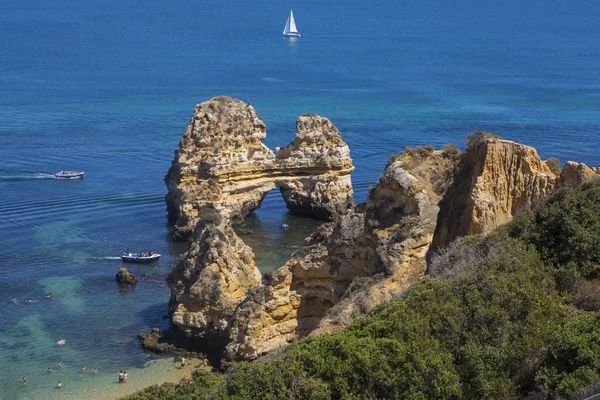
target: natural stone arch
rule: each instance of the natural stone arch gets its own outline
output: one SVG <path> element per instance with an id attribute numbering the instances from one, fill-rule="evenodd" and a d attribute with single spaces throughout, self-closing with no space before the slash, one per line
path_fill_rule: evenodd
<path id="1" fill-rule="evenodd" d="M 266 125 L 249 103 L 222 96 L 196 106 L 193 114 L 165 180 L 168 190 L 166 198 L 169 221 L 175 225 L 174 239 L 184 240 L 190 237 L 205 208 L 213 208 L 233 223 L 239 223 L 259 207 L 266 194 L 275 188 L 279 188 L 290 212 L 330 220 L 351 210 L 353 206 L 353 193 L 350 175 L 353 170 L 349 149 L 334 124 L 326 118 L 314 115 L 306 115 L 299 117 L 296 123 L 295 140 L 275 154 L 262 143 L 266 136 Z"/>

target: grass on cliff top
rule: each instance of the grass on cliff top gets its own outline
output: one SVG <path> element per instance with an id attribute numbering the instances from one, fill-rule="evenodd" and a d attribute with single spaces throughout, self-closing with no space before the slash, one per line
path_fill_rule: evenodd
<path id="1" fill-rule="evenodd" d="M 598 387 L 600 368 L 600 315 L 594 307 L 581 307 L 582 286 L 592 298 L 599 290 L 592 290 L 600 272 L 600 185 L 587 184 L 577 189 L 561 189 L 544 203 L 487 236 L 472 236 L 453 244 L 435 258 L 431 264 L 431 277 L 413 286 L 401 298 L 381 306 L 340 332 L 300 341 L 272 360 L 259 363 L 237 363 L 224 375 L 197 373 L 194 381 L 151 387 L 127 399 L 479 399 L 580 399 Z"/>

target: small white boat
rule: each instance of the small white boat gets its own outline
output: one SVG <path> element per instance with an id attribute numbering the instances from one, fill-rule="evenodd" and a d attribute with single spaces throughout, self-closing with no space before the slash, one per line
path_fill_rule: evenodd
<path id="1" fill-rule="evenodd" d="M 55 177 L 61 179 L 76 179 L 83 178 L 84 172 L 81 172 L 69 170 L 64 170 L 66 171 L 61 171 L 54 174 Z"/>
<path id="2" fill-rule="evenodd" d="M 147 263 L 156 261 L 160 258 L 161 254 L 149 253 L 140 253 L 142 254 L 134 253 L 124 253 L 121 258 L 123 262 Z"/>
<path id="3" fill-rule="evenodd" d="M 290 14 L 287 20 L 285 27 L 284 26 L 283 36 L 288 37 L 299 37 L 301 36 L 297 29 L 292 11 L 290 11 Z"/>

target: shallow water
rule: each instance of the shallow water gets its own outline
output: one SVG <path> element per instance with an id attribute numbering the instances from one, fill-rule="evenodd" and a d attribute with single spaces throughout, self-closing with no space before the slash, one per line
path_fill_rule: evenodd
<path id="1" fill-rule="evenodd" d="M 541 156 L 599 164 L 600 100 L 600 3 L 591 1 L 476 2 L 461 0 L 452 3 L 430 0 L 326 3 L 314 0 L 282 2 L 228 0 L 220 2 L 104 1 L 100 4 L 67 0 L 25 0 L 0 3 L 0 286 L 0 399 L 45 398 L 54 390 L 57 376 L 44 371 L 61 360 L 64 391 L 96 392 L 108 389 L 120 369 L 127 369 L 133 377 L 153 370 L 144 366 L 150 357 L 139 348 L 136 333 L 154 327 L 165 328 L 169 291 L 163 281 L 185 247 L 169 240 L 163 180 L 195 104 L 223 93 L 252 102 L 268 127 L 267 145 L 272 149 L 292 141 L 296 117 L 307 112 L 327 116 L 337 125 L 350 147 L 356 168 L 352 178 L 358 202 L 365 199 L 369 185 L 374 185 L 389 155 L 416 144 L 462 144 L 467 133 L 482 129 L 536 147 Z M 264 273 L 283 263 L 317 223 L 288 215 L 281 197 L 274 191 L 265 200 L 262 208 L 242 225 L 256 234 L 243 239 L 253 246 L 259 267 Z M 158 264 L 130 266 L 140 280 L 135 288 L 121 289 L 113 278 L 122 264 L 117 257 L 127 248 L 163 254 Z M 303 36 L 294 42 L 279 36 L 291 7 Z M 52 173 L 65 169 L 85 170 L 85 180 L 53 180 Z M 104 378 L 81 375 L 79 367 L 98 368 Z M 148 377 L 158 378 L 169 373 L 159 368 Z M 26 374 L 30 383 L 24 388 L 19 379 Z M 54 344 L 63 336 L 66 346 Z M 51 290 L 52 300 L 43 298 Z"/>

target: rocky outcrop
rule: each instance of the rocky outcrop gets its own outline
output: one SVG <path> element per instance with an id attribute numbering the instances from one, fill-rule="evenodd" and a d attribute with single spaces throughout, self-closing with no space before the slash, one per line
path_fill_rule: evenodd
<path id="1" fill-rule="evenodd" d="M 130 273 L 125 267 L 121 267 L 116 275 L 116 279 L 120 284 L 129 285 L 133 285 L 137 283 L 137 280 L 134 274 Z"/>
<path id="2" fill-rule="evenodd" d="M 214 209 L 224 218 L 234 223 L 241 222 L 246 216 L 259 207 L 265 195 L 271 190 L 279 187 L 291 212 L 332 220 L 337 215 L 348 211 L 353 206 L 353 194 L 350 177 L 353 168 L 348 147 L 343 141 L 339 132 L 327 118 L 307 114 L 298 119 L 296 137 L 293 143 L 279 151 L 278 157 L 262 143 L 266 136 L 266 126 L 250 104 L 224 96 L 215 98 L 196 106 L 189 124 L 182 138 L 171 167 L 165 179 L 168 190 L 166 198 L 169 221 L 175 225 L 174 237 L 181 240 L 189 238 L 206 207 Z"/>
<path id="3" fill-rule="evenodd" d="M 341 138 L 341 134 L 334 125 L 328 119 L 313 115 L 305 115 L 298 118 L 296 125 L 296 136 L 294 141 L 277 153 L 277 164 L 283 176 L 276 180 L 288 208 L 291 212 L 331 220 L 334 216 L 344 214 L 353 208 L 353 191 L 350 177 L 353 167 L 348 146 Z M 300 176 L 295 179 L 289 179 L 288 176 Z"/>
<path id="4" fill-rule="evenodd" d="M 401 161 L 389 165 L 368 199 L 365 212 L 354 212 L 341 216 L 336 222 L 322 225 L 292 257 L 285 265 L 274 273 L 266 283 L 250 290 L 246 300 L 239 306 L 231 321 L 230 338 L 227 348 L 228 357 L 235 359 L 255 359 L 301 337 L 327 332 L 347 326 L 355 317 L 398 295 L 426 272 L 425 257 L 433 236 L 437 211 L 419 180 L 404 170 Z"/>
<path id="5" fill-rule="evenodd" d="M 170 308 L 173 324 L 190 336 L 204 337 L 208 335 L 223 337 L 228 328 L 228 322 L 240 302 L 245 299 L 249 289 L 260 284 L 261 274 L 255 265 L 252 251 L 235 233 L 231 224 L 240 221 L 257 208 L 268 191 L 279 187 L 289 208 L 293 212 L 329 219 L 333 219 L 350 211 L 353 206 L 353 194 L 350 175 L 353 169 L 348 147 L 341 138 L 341 134 L 328 119 L 314 115 L 304 115 L 297 119 L 295 140 L 286 147 L 278 151 L 277 158 L 262 142 L 266 136 L 266 127 L 251 105 L 226 97 L 219 97 L 196 106 L 195 110 L 165 181 L 169 190 L 166 197 L 170 221 L 175 224 L 175 237 L 180 238 L 190 237 L 190 247 L 168 278 L 171 294 Z"/>
<path id="6" fill-rule="evenodd" d="M 167 279 L 171 292 L 170 310 L 173 324 L 190 336 L 203 337 L 209 335 L 222 335 L 227 328 L 228 321 L 239 303 L 245 298 L 248 289 L 259 284 L 261 280 L 261 275 L 255 264 L 252 250 L 236 235 L 229 222 L 222 219 L 216 210 L 204 210 L 202 219 L 191 240 L 189 249 Z"/>
<path id="7" fill-rule="evenodd" d="M 459 236 L 486 232 L 509 221 L 520 209 L 530 206 L 553 191 L 556 185 L 557 177 L 539 157 L 534 148 L 496 137 L 490 134 L 477 132 L 468 139 L 470 145 L 464 153 L 453 182 L 440 203 L 440 211 L 434 239 L 434 246 L 446 245 Z"/>
<path id="8" fill-rule="evenodd" d="M 234 221 L 240 221 L 259 206 L 266 193 L 276 187 L 271 180 L 266 179 L 275 168 L 275 154 L 261 142 L 266 138 L 266 127 L 251 105 L 226 97 L 218 97 L 196 106 L 188 126 L 182 138 L 171 167 L 165 179 L 168 190 L 166 198 L 169 221 L 175 225 L 175 237 L 181 239 L 189 237 L 194 230 L 204 208 L 208 207 L 216 209 L 224 218 Z"/>
<path id="9" fill-rule="evenodd" d="M 571 161 L 569 161 L 564 164 L 557 183 L 557 187 L 575 187 L 589 181 L 600 179 L 600 168 L 591 168 L 583 163 L 578 163 Z"/>

